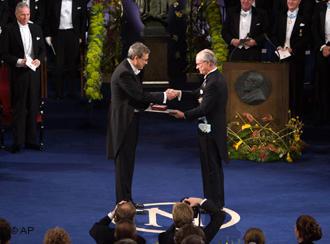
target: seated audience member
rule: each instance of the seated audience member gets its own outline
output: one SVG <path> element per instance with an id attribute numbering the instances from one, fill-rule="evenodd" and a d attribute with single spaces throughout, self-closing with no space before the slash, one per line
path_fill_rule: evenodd
<path id="1" fill-rule="evenodd" d="M 69 235 L 63 228 L 57 227 L 53 227 L 55 228 L 48 229 L 44 237 L 43 244 L 71 244 L 71 240 Z"/>
<path id="2" fill-rule="evenodd" d="M 245 232 L 244 239 L 244 244 L 254 243 L 257 244 L 265 244 L 265 238 L 264 234 L 262 230 L 258 228 L 250 228 Z"/>
<path id="3" fill-rule="evenodd" d="M 174 236 L 174 240 L 176 244 L 181 244 L 187 237 L 191 237 L 193 239 L 194 235 L 196 238 L 196 236 L 200 238 L 204 242 L 207 240 L 203 231 L 200 226 L 195 226 L 194 224 L 190 223 L 191 224 L 187 224 L 182 227 L 176 232 Z M 186 243 L 189 243 L 191 242 L 187 242 L 187 240 L 186 239 Z"/>
<path id="4" fill-rule="evenodd" d="M 268 22 L 265 11 L 256 8 L 252 6 L 253 0 L 241 0 L 241 5 L 228 10 L 227 16 L 223 26 L 222 33 L 221 33 L 223 38 L 229 47 L 229 61 L 261 61 L 261 49 L 264 43 L 265 38 L 264 33 L 266 33 L 268 29 Z"/>
<path id="5" fill-rule="evenodd" d="M 194 234 L 192 235 L 190 235 L 186 237 L 182 240 L 181 244 L 205 244 L 205 240 L 203 239 L 204 238 L 198 235 Z"/>
<path id="6" fill-rule="evenodd" d="M 205 235 L 207 244 L 212 240 L 219 230 L 224 221 L 225 217 L 225 213 L 214 204 L 211 200 L 207 199 L 195 198 L 191 197 L 185 199 L 181 202 L 176 203 L 173 207 L 172 213 L 173 217 L 173 224 L 169 229 L 164 232 L 160 233 L 158 239 L 160 244 L 168 244 L 175 243 L 174 240 L 175 233 L 186 224 L 191 224 L 194 218 L 194 213 L 193 206 L 196 210 L 196 207 L 200 208 L 206 212 L 210 217 L 210 221 L 205 228 L 203 228 Z"/>
<path id="7" fill-rule="evenodd" d="M 117 222 L 115 227 L 115 231 L 114 235 L 116 240 L 126 239 L 130 239 L 134 240 L 139 244 L 143 244 L 147 242 L 142 238 L 139 238 L 136 233 L 136 227 L 133 221 L 129 219 L 123 219 L 118 222 Z"/>
<path id="8" fill-rule="evenodd" d="M 296 223 L 295 230 L 295 234 L 299 244 L 313 244 L 313 241 L 321 240 L 322 236 L 322 231 L 320 226 L 313 217 L 306 215 L 302 215 L 297 218 Z"/>
<path id="9" fill-rule="evenodd" d="M 9 223 L 5 219 L 1 218 L 0 218 L 0 243 L 3 244 L 9 244 L 9 242 L 11 238 L 11 227 Z"/>
<path id="10" fill-rule="evenodd" d="M 115 226 L 111 227 L 109 226 L 112 220 L 117 224 L 122 220 L 131 220 L 134 224 L 134 220 L 136 213 L 136 209 L 132 203 L 133 202 L 127 202 L 123 201 L 118 203 L 114 209 L 114 210 L 104 217 L 98 222 L 93 225 L 89 232 L 96 242 L 98 244 L 114 243 L 116 241 L 115 234 Z M 137 236 L 138 243 L 145 243 L 144 238 L 138 235 Z"/>
<path id="11" fill-rule="evenodd" d="M 122 239 L 120 240 L 115 242 L 115 244 L 137 244 L 137 242 L 136 241 L 131 239 L 125 238 L 126 239 Z"/>

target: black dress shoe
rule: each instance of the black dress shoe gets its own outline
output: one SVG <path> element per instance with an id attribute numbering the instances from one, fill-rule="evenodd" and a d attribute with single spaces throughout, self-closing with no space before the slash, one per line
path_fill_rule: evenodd
<path id="1" fill-rule="evenodd" d="M 41 151 L 41 149 L 40 145 L 36 144 L 27 144 L 26 143 L 25 148 L 28 149 L 34 150 Z"/>
<path id="2" fill-rule="evenodd" d="M 13 144 L 15 145 L 12 145 L 9 149 L 10 152 L 12 153 L 16 153 L 20 152 L 21 149 L 19 145 Z"/>

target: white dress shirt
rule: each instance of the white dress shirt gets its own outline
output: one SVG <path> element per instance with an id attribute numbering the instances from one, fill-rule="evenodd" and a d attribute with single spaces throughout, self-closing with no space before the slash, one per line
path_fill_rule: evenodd
<path id="1" fill-rule="evenodd" d="M 299 8 L 298 8 L 293 11 L 288 11 L 287 14 L 287 18 L 286 33 L 286 37 L 285 41 L 284 48 L 291 48 L 290 45 L 290 41 L 292 32 L 297 16 Z"/>
<path id="2" fill-rule="evenodd" d="M 325 43 L 330 42 L 330 0 L 327 4 L 327 8 L 325 20 Z"/>
<path id="3" fill-rule="evenodd" d="M 239 39 L 245 39 L 247 38 L 249 33 L 250 33 L 251 22 L 252 18 L 252 11 L 251 9 L 248 11 L 241 10 L 240 15 L 239 33 Z M 240 45 L 239 48 L 242 48 L 243 46 L 244 45 Z M 247 46 L 244 46 L 246 49 L 250 47 Z"/>
<path id="4" fill-rule="evenodd" d="M 28 24 L 24 25 L 23 25 L 18 22 L 16 23 L 18 23 L 21 36 L 23 45 L 25 58 L 30 57 L 33 59 L 34 54 L 33 53 L 32 38 L 30 30 Z M 17 62 L 16 66 L 19 67 L 24 67 L 24 64 L 22 64 L 23 60 L 24 59 L 18 59 Z"/>
<path id="5" fill-rule="evenodd" d="M 64 30 L 68 29 L 72 29 L 73 28 L 72 19 L 72 0 L 62 0 L 61 8 L 61 12 L 60 19 L 59 29 Z"/>

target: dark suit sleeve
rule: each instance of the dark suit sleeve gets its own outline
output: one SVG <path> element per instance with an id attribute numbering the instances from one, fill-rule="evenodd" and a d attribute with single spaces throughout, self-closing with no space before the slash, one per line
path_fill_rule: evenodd
<path id="1" fill-rule="evenodd" d="M 226 19 L 223 25 L 223 28 L 221 33 L 223 38 L 228 45 L 232 44 L 231 43 L 231 40 L 235 38 L 239 38 L 239 36 L 237 36 L 234 34 L 234 30 L 237 28 L 234 25 L 235 12 L 236 8 L 231 8 L 233 9 L 229 9 L 228 12 Z M 238 34 L 237 32 L 236 34 Z"/>
<path id="2" fill-rule="evenodd" d="M 9 9 L 8 2 L 9 1 L 5 0 L 3 1 L 1 2 L 3 3 L 0 3 L 2 6 L 0 6 L 1 7 L 0 12 L 1 10 L 0 15 L 0 27 L 2 28 L 7 24 L 9 15 Z"/>
<path id="3" fill-rule="evenodd" d="M 326 9 L 326 4 L 322 2 L 323 3 L 319 3 L 315 8 L 315 9 L 312 22 L 313 42 L 316 52 L 319 52 L 322 45 L 325 45 L 325 40 L 324 35 L 325 37 L 324 28 L 322 31 L 322 27 L 324 27 L 325 19 L 325 15 L 323 9 L 323 8 Z M 321 16 L 324 17 L 324 19 L 321 19 Z"/>
<path id="4" fill-rule="evenodd" d="M 206 200 L 201 206 L 201 208 L 205 210 L 210 216 L 210 221 L 208 225 L 203 229 L 206 237 L 206 242 L 209 243 L 210 243 L 219 230 L 219 229 L 224 222 L 225 217 L 225 213 L 221 210 L 210 200 Z"/>
<path id="5" fill-rule="evenodd" d="M 118 83 L 120 87 L 124 90 L 127 95 L 134 100 L 141 103 L 163 103 L 164 96 L 163 93 L 159 92 L 146 92 L 141 89 L 140 88 L 138 83 L 136 79 L 132 73 L 128 71 L 125 71 L 121 73 L 119 78 L 120 80 Z"/>
<path id="6" fill-rule="evenodd" d="M 186 119 L 191 120 L 204 116 L 206 116 L 209 112 L 213 110 L 216 105 L 219 94 L 218 92 L 219 88 L 217 84 L 221 84 L 215 81 L 214 79 L 212 82 L 211 78 L 208 82 L 209 82 L 204 91 L 204 93 L 202 101 L 199 106 L 190 110 L 189 110 L 184 113 L 186 118 Z"/>
<path id="7" fill-rule="evenodd" d="M 166 231 L 159 234 L 158 239 L 159 244 L 174 244 L 175 225 L 173 224 L 172 224 L 169 229 L 166 230 Z"/>
<path id="8" fill-rule="evenodd" d="M 11 52 L 11 47 L 10 45 L 13 40 L 11 39 L 12 35 L 12 28 L 8 26 L 8 27 L 5 28 L 2 34 L 2 47 L 0 47 L 2 50 L 1 49 L 2 56 L 5 62 L 10 65 L 13 66 L 15 66 L 19 58 L 25 58 L 23 57 L 18 57 Z"/>
<path id="9" fill-rule="evenodd" d="M 104 237 L 108 235 L 109 231 L 109 224 L 111 223 L 111 219 L 107 216 L 106 216 L 100 220 L 101 221 L 95 223 L 90 230 L 89 233 L 97 243 L 101 243 L 104 239 Z"/>

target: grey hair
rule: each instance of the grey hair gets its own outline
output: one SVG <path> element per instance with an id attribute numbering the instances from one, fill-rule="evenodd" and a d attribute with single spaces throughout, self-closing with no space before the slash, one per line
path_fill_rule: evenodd
<path id="1" fill-rule="evenodd" d="M 203 49 L 203 50 L 197 53 L 197 57 L 203 61 L 205 61 L 211 63 L 215 65 L 217 64 L 217 60 L 215 56 L 214 52 L 208 49 Z"/>
<path id="2" fill-rule="evenodd" d="M 128 54 L 128 58 L 133 59 L 135 57 L 141 58 L 144 54 L 148 54 L 150 53 L 150 49 L 147 46 L 140 42 L 137 42 L 133 44 L 129 47 Z"/>
<path id="3" fill-rule="evenodd" d="M 18 12 L 18 8 L 19 9 L 25 8 L 25 7 L 30 9 L 28 4 L 25 2 L 20 2 L 16 5 L 15 12 L 16 13 Z"/>

